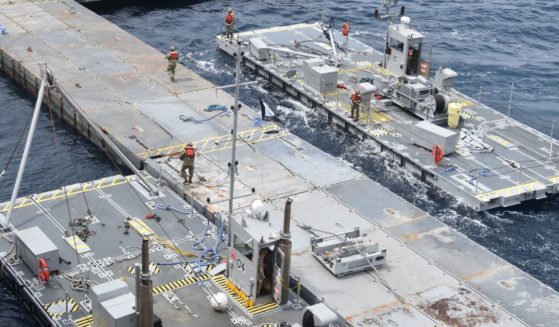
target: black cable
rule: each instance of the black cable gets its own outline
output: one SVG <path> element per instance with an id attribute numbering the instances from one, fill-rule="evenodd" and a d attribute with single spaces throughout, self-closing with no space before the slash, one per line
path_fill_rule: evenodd
<path id="1" fill-rule="evenodd" d="M 70 159 L 70 164 L 73 168 L 78 180 L 82 180 L 78 169 L 74 159 L 74 154 L 72 150 L 71 151 L 72 147 L 70 147 L 68 151 L 70 155 L 69 157 Z M 51 119 L 53 131 L 55 131 L 55 126 L 53 118 L 54 116 L 52 109 L 51 97 L 50 96 L 50 91 L 46 92 L 47 101 L 49 112 Z M 91 210 L 81 182 L 79 184 L 87 210 L 87 215 L 92 215 L 93 212 Z M 60 117 L 58 121 L 60 128 L 63 128 L 61 119 Z"/>
<path id="2" fill-rule="evenodd" d="M 28 130 L 27 128 L 23 128 L 21 133 L 15 146 L 5 166 L 4 170 L 5 172 L 8 168 L 15 154 L 24 135 Z M 29 126 L 33 116 L 33 112 L 31 112 L 31 114 L 29 117 L 25 126 Z"/>
<path id="3" fill-rule="evenodd" d="M 68 215 L 70 229 L 72 230 L 72 234 L 74 238 L 74 246 L 73 246 L 75 253 L 78 265 L 80 264 L 80 260 L 76 242 L 75 241 L 76 234 L 74 225 L 71 214 L 71 211 L 67 194 L 66 187 L 64 169 L 64 163 L 62 159 L 61 151 L 60 146 L 60 142 L 58 137 L 50 103 L 49 91 L 47 90 L 46 94 L 49 105 L 48 108 L 49 108 L 51 125 L 53 130 L 53 142 L 55 143 L 57 158 L 59 165 L 59 171 L 61 182 L 63 186 L 64 194 Z M 47 88 L 48 84 L 44 86 Z"/>

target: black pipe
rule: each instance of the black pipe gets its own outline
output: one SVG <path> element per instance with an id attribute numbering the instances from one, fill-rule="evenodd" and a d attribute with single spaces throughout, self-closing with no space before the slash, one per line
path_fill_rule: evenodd
<path id="1" fill-rule="evenodd" d="M 284 255 L 281 270 L 282 285 L 280 299 L 279 304 L 282 305 L 287 303 L 289 295 L 290 266 L 291 258 L 291 250 L 292 244 L 290 238 L 290 232 L 291 210 L 292 199 L 288 198 L 285 205 L 284 214 L 284 221 L 283 232 L 279 244 L 279 248 Z"/>
<path id="2" fill-rule="evenodd" d="M 284 215 L 283 234 L 285 235 L 289 235 L 290 233 L 291 210 L 291 205 L 293 201 L 292 199 L 288 198 L 285 205 Z"/>

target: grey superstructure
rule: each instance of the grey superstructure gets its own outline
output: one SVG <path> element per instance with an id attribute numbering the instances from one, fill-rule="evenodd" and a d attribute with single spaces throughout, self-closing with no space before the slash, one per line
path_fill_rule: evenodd
<path id="1" fill-rule="evenodd" d="M 54 80 L 47 90 L 46 104 L 75 128 L 110 153 L 123 152 L 130 161 L 145 170 L 138 176 L 116 176 L 19 198 L 12 208 L 11 230 L 0 237 L 3 278 L 11 282 L 44 325 L 85 327 L 104 325 L 137 326 L 136 265 L 140 260 L 140 246 L 149 241 L 149 257 L 142 279 L 151 275 L 154 312 L 164 326 L 278 326 L 279 322 L 300 323 L 309 305 L 317 318 L 330 319 L 332 325 L 478 326 L 553 326 L 559 319 L 559 297 L 558 293 L 343 163 L 269 121 L 255 127 L 252 118 L 258 114 L 243 105 L 238 124 L 237 179 L 232 217 L 226 220 L 231 152 L 231 114 L 206 111 L 211 104 L 232 105 L 235 99 L 179 64 L 175 82 L 169 82 L 164 55 L 73 1 L 47 1 L 43 2 L 0 2 L 0 14 L 10 33 L 0 39 L 0 68 L 35 95 L 40 86 L 39 63 L 47 63 Z M 166 155 L 182 151 L 186 142 L 192 142 L 197 150 L 195 183 L 185 185 L 179 174 L 180 161 Z M 276 297 L 286 289 L 265 288 L 266 294 L 259 293 L 260 255 L 272 255 L 273 275 L 265 270 L 263 280 L 287 288 L 287 297 Z M 291 252 L 290 281 L 281 278 L 274 267 L 286 265 L 281 255 Z M 229 301 L 223 312 L 215 312 L 211 305 L 224 295 Z M 285 229 L 286 198 L 292 199 L 290 228 Z M 11 205 L 0 203 L 0 221 L 4 222 Z M 231 248 L 224 234 L 224 221 L 230 221 Z M 366 270 L 361 256 L 378 262 Z M 43 281 L 46 267 L 52 268 L 48 280 Z M 107 137 L 120 151 L 109 147 Z M 323 266 L 332 263 L 336 270 Z"/>
<path id="2" fill-rule="evenodd" d="M 323 23 L 289 25 L 236 33 L 234 42 L 227 40 L 221 35 L 217 37 L 218 48 L 233 56 L 240 41 L 245 65 L 303 103 L 327 116 L 328 121 L 361 138 L 371 140 L 398 163 L 426 181 L 455 196 L 477 210 L 511 206 L 527 200 L 540 199 L 558 192 L 559 174 L 556 140 L 498 112 L 452 88 L 452 82 L 458 74 L 448 68 L 432 69 L 437 72 L 433 79 L 428 79 L 431 68 L 431 49 L 423 43 L 424 36 L 412 27 L 409 17 L 403 16 L 403 23 L 389 24 L 387 52 L 381 52 Z M 362 90 L 361 116 L 358 122 L 350 118 L 350 91 Z M 431 155 L 435 145 L 441 146 L 445 154 L 444 159 L 438 164 Z"/>

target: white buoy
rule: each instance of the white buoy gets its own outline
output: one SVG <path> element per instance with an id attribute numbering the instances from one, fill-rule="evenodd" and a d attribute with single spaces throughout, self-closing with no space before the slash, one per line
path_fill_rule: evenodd
<path id="1" fill-rule="evenodd" d="M 407 16 L 402 16 L 401 19 L 401 23 L 404 25 L 409 26 L 411 22 L 411 18 Z"/>
<path id="2" fill-rule="evenodd" d="M 220 312 L 224 312 L 228 305 L 228 299 L 227 295 L 221 292 L 220 292 L 213 294 L 210 299 L 211 305 L 214 310 Z"/>
<path id="3" fill-rule="evenodd" d="M 253 218 L 266 221 L 268 216 L 267 211 L 262 201 L 258 199 L 252 201 L 251 205 L 252 213 Z"/>

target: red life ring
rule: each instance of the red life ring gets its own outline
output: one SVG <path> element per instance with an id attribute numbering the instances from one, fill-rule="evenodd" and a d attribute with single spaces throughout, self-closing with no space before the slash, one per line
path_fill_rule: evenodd
<path id="1" fill-rule="evenodd" d="M 439 145 L 435 144 L 432 149 L 432 154 L 434 162 L 438 165 L 443 160 L 444 156 L 444 152 L 442 148 Z"/>
<path id="2" fill-rule="evenodd" d="M 344 22 L 342 25 L 342 35 L 346 37 L 349 35 L 349 24 L 348 22 Z"/>
<path id="3" fill-rule="evenodd" d="M 48 266 L 45 259 L 43 258 L 39 258 L 39 266 L 40 270 L 39 271 L 38 276 L 41 281 L 46 282 L 49 280 L 50 276 L 50 274 Z"/>

